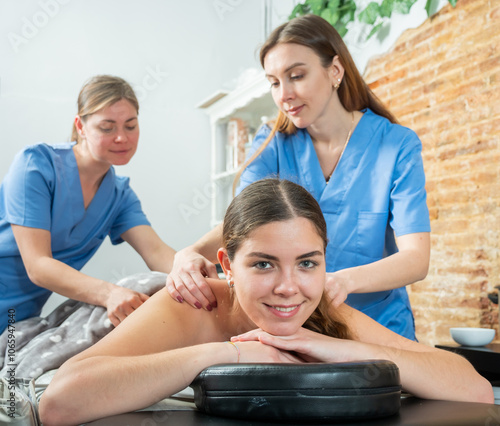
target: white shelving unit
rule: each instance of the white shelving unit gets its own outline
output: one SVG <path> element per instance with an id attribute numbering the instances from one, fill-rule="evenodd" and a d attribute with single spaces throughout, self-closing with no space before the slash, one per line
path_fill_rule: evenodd
<path id="1" fill-rule="evenodd" d="M 228 160 L 227 144 L 228 122 L 233 118 L 237 118 L 246 122 L 249 132 L 249 146 L 255 133 L 262 124 L 264 117 L 272 118 L 276 116 L 277 110 L 270 94 L 270 85 L 262 72 L 255 77 L 231 92 L 218 92 L 198 105 L 198 108 L 204 109 L 210 119 L 211 131 L 211 183 L 212 187 L 211 196 L 211 228 L 222 222 L 227 207 L 232 199 L 232 189 L 233 181 L 237 171 Z"/>

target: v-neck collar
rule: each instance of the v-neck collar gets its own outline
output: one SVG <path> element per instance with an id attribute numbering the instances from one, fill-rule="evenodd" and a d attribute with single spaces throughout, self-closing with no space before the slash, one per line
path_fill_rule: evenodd
<path id="1" fill-rule="evenodd" d="M 109 192 L 111 188 L 109 184 L 110 180 L 112 180 L 114 176 L 114 171 L 112 165 L 108 170 L 104 176 L 94 196 L 88 206 L 86 208 L 84 203 L 83 192 L 79 171 L 78 164 L 75 153 L 73 149 L 71 149 L 72 153 L 71 158 L 73 162 L 73 166 L 75 171 L 73 184 L 74 186 L 74 192 L 78 199 L 78 203 L 86 215 L 89 211 L 93 210 L 93 205 L 100 205 L 99 201 L 109 196 Z"/>
<path id="2" fill-rule="evenodd" d="M 373 114 L 369 109 L 362 111 L 363 114 L 352 133 L 349 142 L 345 148 L 343 156 L 337 164 L 328 184 L 326 183 L 312 139 L 307 131 L 304 128 L 304 140 L 294 146 L 298 156 L 299 164 L 302 164 L 304 168 L 304 179 L 313 196 L 317 199 L 320 204 L 328 198 L 329 211 L 333 209 L 336 211 L 340 208 L 348 189 L 353 183 L 356 169 L 366 151 L 365 146 L 371 139 L 370 135 L 371 131 L 369 125 L 370 119 Z M 332 206 L 332 199 L 336 201 Z"/>
<path id="3" fill-rule="evenodd" d="M 84 207 L 83 192 L 80 183 L 80 192 L 82 205 L 86 213 L 89 214 L 97 208 L 94 206 L 103 206 L 102 201 L 106 200 L 111 195 L 112 187 L 110 183 L 114 175 L 114 171 L 111 166 L 104 176 L 95 194 L 87 208 Z"/>
<path id="4" fill-rule="evenodd" d="M 73 150 L 72 149 L 71 160 L 73 162 L 72 167 L 74 171 L 71 184 L 73 197 L 73 214 L 78 223 L 80 220 L 83 223 L 95 221 L 100 214 L 103 203 L 112 196 L 114 176 L 115 175 L 113 167 L 109 169 L 102 180 L 96 193 L 86 209 L 84 205 L 83 192 L 81 184 L 77 161 Z"/>

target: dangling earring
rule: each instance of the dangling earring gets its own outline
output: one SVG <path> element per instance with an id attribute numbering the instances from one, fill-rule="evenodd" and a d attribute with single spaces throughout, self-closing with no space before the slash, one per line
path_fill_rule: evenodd
<path id="1" fill-rule="evenodd" d="M 230 274 L 227 279 L 227 283 L 229 288 L 233 288 L 234 286 L 234 281 L 232 281 Z"/>
<path id="2" fill-rule="evenodd" d="M 340 87 L 341 79 L 337 79 L 338 84 L 337 82 L 334 86 L 335 89 L 338 89 Z"/>

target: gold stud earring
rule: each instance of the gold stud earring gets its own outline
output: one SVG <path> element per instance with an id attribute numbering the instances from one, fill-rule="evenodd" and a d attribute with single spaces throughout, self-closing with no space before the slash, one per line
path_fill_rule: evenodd
<path id="1" fill-rule="evenodd" d="M 337 82 L 334 86 L 335 89 L 338 89 L 340 87 L 341 79 L 337 79 Z"/>

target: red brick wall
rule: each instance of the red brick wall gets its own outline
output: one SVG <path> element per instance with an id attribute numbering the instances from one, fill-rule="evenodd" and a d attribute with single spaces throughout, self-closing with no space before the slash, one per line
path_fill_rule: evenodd
<path id="1" fill-rule="evenodd" d="M 417 335 L 420 341 L 430 344 L 452 341 L 449 335 L 449 328 L 454 326 L 493 327 L 498 331 L 498 307 L 488 300 L 487 294 L 500 284 L 500 11 L 500 3 L 496 0 L 459 0 L 455 8 L 448 5 L 418 28 L 406 31 L 388 54 L 370 60 L 364 78 L 377 95 L 386 103 L 402 124 L 415 130 L 422 140 L 432 232 L 431 236 L 432 246 L 430 270 L 426 279 L 408 288 L 416 320 Z"/>

